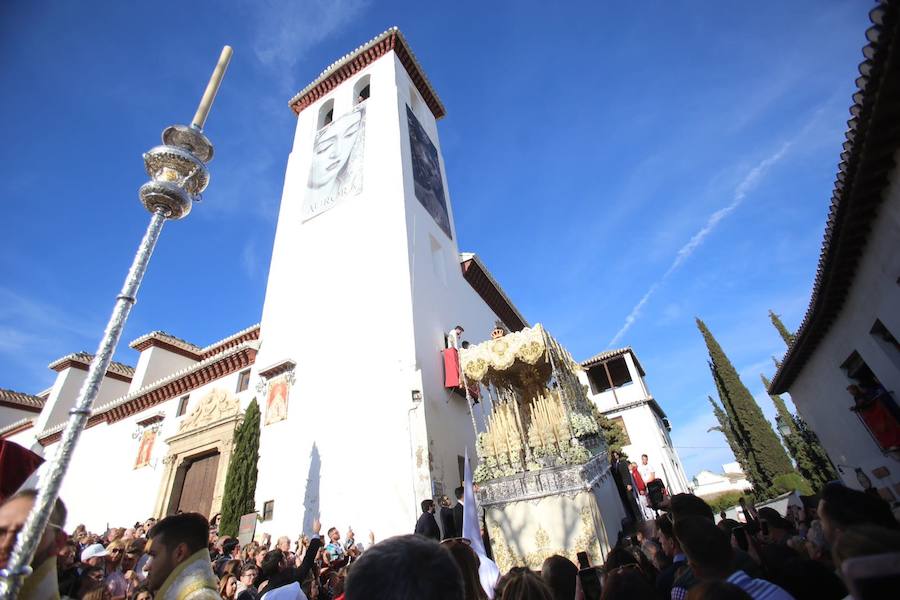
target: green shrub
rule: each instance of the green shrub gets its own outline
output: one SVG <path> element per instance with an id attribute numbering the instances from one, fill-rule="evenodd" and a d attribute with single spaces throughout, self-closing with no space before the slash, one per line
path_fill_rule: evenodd
<path id="1" fill-rule="evenodd" d="M 739 504 L 740 497 L 747 496 L 741 492 L 733 491 L 735 492 L 728 492 L 708 501 L 707 502 L 712 509 L 715 516 L 718 518 L 719 513 Z"/>
<path id="2" fill-rule="evenodd" d="M 772 492 L 776 495 L 780 495 L 789 492 L 796 491 L 803 495 L 811 495 L 813 492 L 811 486 L 802 476 L 797 473 L 787 473 L 775 477 L 773 481 Z"/>

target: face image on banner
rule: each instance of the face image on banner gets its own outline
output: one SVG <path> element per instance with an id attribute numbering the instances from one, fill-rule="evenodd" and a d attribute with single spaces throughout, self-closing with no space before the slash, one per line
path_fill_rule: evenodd
<path id="1" fill-rule="evenodd" d="M 141 439 L 134 467 L 136 469 L 144 466 L 150 464 L 151 457 L 156 436 L 156 432 L 151 430 L 144 430 L 141 436 Z"/>
<path id="2" fill-rule="evenodd" d="M 434 219 L 445 234 L 452 239 L 450 224 L 437 149 L 408 105 L 406 106 L 408 124 L 415 194 L 418 200 Z"/>
<path id="3" fill-rule="evenodd" d="M 266 410 L 265 425 L 285 420 L 287 416 L 287 408 L 289 389 L 288 381 L 284 378 L 280 378 L 269 383 L 266 404 Z"/>
<path id="4" fill-rule="evenodd" d="M 360 194 L 363 184 L 363 163 L 365 140 L 365 105 L 359 105 L 351 111 L 339 117 L 316 133 L 313 145 L 310 171 L 302 207 L 302 221 L 305 221 L 332 208 L 344 199 Z"/>

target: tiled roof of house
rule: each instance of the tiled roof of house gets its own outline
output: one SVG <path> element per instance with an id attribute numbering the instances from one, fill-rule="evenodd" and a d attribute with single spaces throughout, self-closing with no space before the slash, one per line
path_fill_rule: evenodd
<path id="1" fill-rule="evenodd" d="M 84 368 L 89 367 L 95 355 L 85 352 L 75 352 L 62 357 L 50 363 L 49 368 L 58 371 L 73 365 Z M 118 362 L 112 361 L 106 374 L 114 374 L 124 378 L 130 379 L 134 373 L 134 367 Z"/>
<path id="2" fill-rule="evenodd" d="M 841 312 L 848 294 L 852 288 L 859 264 L 865 253 L 870 232 L 885 198 L 890 174 L 896 168 L 895 156 L 900 146 L 900 53 L 900 1 L 883 0 L 869 13 L 873 26 L 866 31 L 867 45 L 861 50 L 865 59 L 859 65 L 860 76 L 855 80 L 858 91 L 853 94 L 849 120 L 828 216 L 812 293 L 806 314 L 769 387 L 770 394 L 788 392 L 789 388 Z"/>
<path id="3" fill-rule="evenodd" d="M 632 352 L 631 346 L 622 348 L 605 351 L 595 355 L 581 363 L 581 367 L 589 367 L 593 365 L 618 356 L 623 355 L 628 352 Z"/>
<path id="4" fill-rule="evenodd" d="M 518 331 L 530 325 L 512 302 L 499 284 L 484 265 L 477 255 L 473 253 L 461 253 L 459 256 L 460 264 L 464 278 L 511 331 Z"/>
<path id="5" fill-rule="evenodd" d="M 12 405 L 16 407 L 34 412 L 40 412 L 44 405 L 45 399 L 38 396 L 7 389 L 0 388 L 0 404 Z"/>

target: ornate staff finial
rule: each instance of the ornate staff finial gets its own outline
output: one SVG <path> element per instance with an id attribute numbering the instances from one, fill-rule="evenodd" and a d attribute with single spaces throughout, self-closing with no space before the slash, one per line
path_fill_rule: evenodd
<path id="1" fill-rule="evenodd" d="M 114 308 L 75 405 L 71 410 L 58 447 L 51 462 L 44 465 L 34 505 L 16 540 L 7 568 L 0 570 L 0 598 L 14 600 L 25 579 L 32 571 L 30 564 L 48 522 L 78 439 L 86 424 L 103 378 L 108 369 L 154 249 L 166 220 L 184 218 L 209 182 L 209 174 L 205 164 L 213 157 L 213 146 L 201 131 L 232 55 L 232 49 L 225 45 L 190 126 L 178 125 L 168 127 L 162 134 L 163 145 L 155 147 L 143 155 L 147 172 L 151 180 L 140 188 L 139 195 L 143 204 L 153 215 L 117 299 Z"/>

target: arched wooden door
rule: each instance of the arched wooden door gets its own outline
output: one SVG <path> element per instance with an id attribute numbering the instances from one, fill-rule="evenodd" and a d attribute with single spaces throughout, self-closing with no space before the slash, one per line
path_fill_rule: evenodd
<path id="1" fill-rule="evenodd" d="M 214 494 L 220 455 L 216 452 L 204 456 L 192 457 L 185 461 L 185 469 L 180 492 L 178 495 L 177 510 L 184 512 L 197 512 L 209 518 Z"/>

